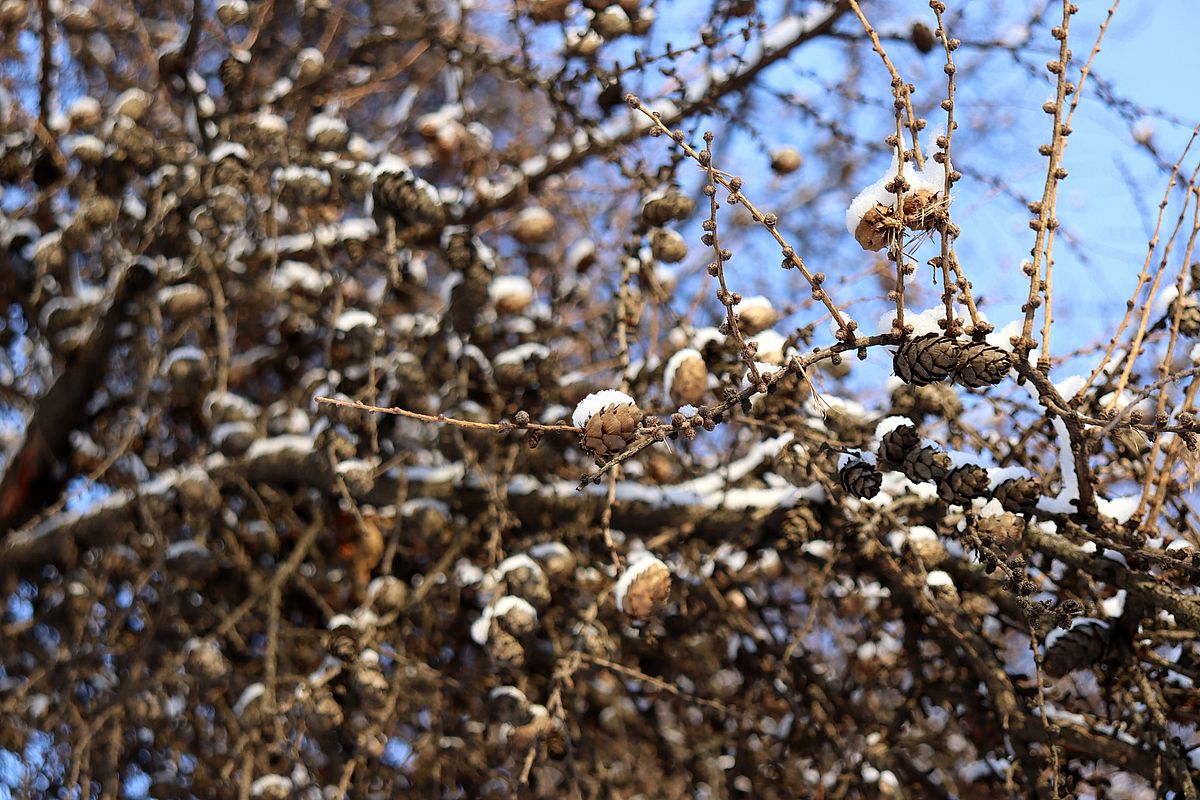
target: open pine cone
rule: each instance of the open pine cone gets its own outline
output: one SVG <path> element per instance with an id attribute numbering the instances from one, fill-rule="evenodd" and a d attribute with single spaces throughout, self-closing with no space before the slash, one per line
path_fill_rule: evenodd
<path id="1" fill-rule="evenodd" d="M 932 447 L 926 446 L 909 452 L 906 456 L 901 469 L 907 477 L 914 482 L 940 482 L 953 467 L 950 457 L 946 454 Z"/>
<path id="2" fill-rule="evenodd" d="M 882 481 L 882 475 L 874 466 L 864 461 L 856 459 L 850 461 L 839 470 L 840 479 L 844 489 L 854 496 L 863 499 L 869 499 L 878 494 Z"/>
<path id="3" fill-rule="evenodd" d="M 590 394 L 581 400 L 572 416 L 572 424 L 582 429 L 581 444 L 599 460 L 623 450 L 636 437 L 643 415 L 633 398 L 622 392 L 614 390 L 604 390 Z"/>
<path id="4" fill-rule="evenodd" d="M 636 436 L 637 430 L 643 415 L 635 404 L 609 405 L 592 416 L 585 425 L 582 437 L 583 446 L 598 457 L 604 457 L 622 451 Z"/>
<path id="5" fill-rule="evenodd" d="M 865 251 L 878 251 L 887 247 L 890 241 L 894 239 L 900 227 L 890 207 L 881 204 L 877 204 L 865 213 L 855 228 L 854 237 Z"/>
<path id="6" fill-rule="evenodd" d="M 900 469 L 908 453 L 914 450 L 920 446 L 920 437 L 915 426 L 909 425 L 901 425 L 888 432 L 881 437 L 878 454 L 882 466 L 894 469 Z"/>
<path id="7" fill-rule="evenodd" d="M 951 470 L 941 481 L 938 486 L 938 496 L 946 502 L 966 505 L 973 499 L 986 496 L 989 490 L 989 481 L 987 473 L 984 469 L 975 465 L 965 465 Z"/>
<path id="8" fill-rule="evenodd" d="M 1008 373 L 1012 366 L 1011 354 L 1001 349 L 982 342 L 973 342 L 962 347 L 959 351 L 957 367 L 954 374 L 954 381 L 969 388 L 977 388 L 999 384 Z"/>
<path id="9" fill-rule="evenodd" d="M 903 342 L 893 360 L 894 372 L 903 382 L 920 386 L 945 380 L 959 365 L 960 346 L 953 339 L 934 332 Z"/>
<path id="10" fill-rule="evenodd" d="M 632 618 L 638 619 L 646 617 L 660 610 L 664 605 L 670 593 L 671 583 L 670 569 L 660 560 L 651 556 L 644 556 L 630 564 L 621 576 L 615 591 L 615 601 L 618 608 Z"/>
<path id="11" fill-rule="evenodd" d="M 993 492 L 993 496 L 1005 510 L 1014 513 L 1025 513 L 1033 510 L 1041 496 L 1041 489 L 1038 483 L 1030 478 L 1015 478 L 1001 482 Z"/>

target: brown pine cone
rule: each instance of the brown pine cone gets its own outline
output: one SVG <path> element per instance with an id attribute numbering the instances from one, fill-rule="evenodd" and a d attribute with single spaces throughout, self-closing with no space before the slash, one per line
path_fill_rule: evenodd
<path id="1" fill-rule="evenodd" d="M 1041 489 L 1038 483 L 1032 479 L 1023 477 L 1008 480 L 999 484 L 993 492 L 993 496 L 1005 510 L 1017 514 L 1027 513 L 1033 510 L 1041 496 Z"/>
<path id="2" fill-rule="evenodd" d="M 936 43 L 934 31 L 930 29 L 928 25 L 918 21 L 913 23 L 911 30 L 911 36 L 914 47 L 922 54 L 927 54 L 932 51 Z"/>
<path id="3" fill-rule="evenodd" d="M 985 470 L 975 465 L 965 465 L 951 470 L 939 483 L 937 492 L 940 498 L 948 503 L 954 503 L 965 506 L 973 499 L 986 496 L 989 490 L 989 479 Z"/>
<path id="4" fill-rule="evenodd" d="M 937 482 L 943 479 L 953 467 L 950 456 L 932 447 L 926 446 L 910 451 L 906 456 L 901 468 L 905 475 L 913 482 Z"/>
<path id="5" fill-rule="evenodd" d="M 661 560 L 650 556 L 645 556 L 640 559 L 632 562 L 626 569 L 619 580 L 615 592 L 615 601 L 618 608 L 634 619 L 643 618 L 661 610 L 670 594 L 671 576 L 669 569 Z"/>
<path id="6" fill-rule="evenodd" d="M 671 377 L 669 394 L 671 401 L 679 406 L 690 404 L 697 406 L 702 405 L 708 393 L 709 377 L 708 369 L 702 357 L 697 353 L 680 358 Z"/>
<path id="7" fill-rule="evenodd" d="M 963 407 L 956 390 L 950 385 L 938 383 L 923 386 L 901 385 L 892 394 L 892 414 L 907 416 L 919 422 L 924 416 L 932 416 L 944 419 L 955 419 L 961 414 Z"/>
<path id="8" fill-rule="evenodd" d="M 946 204 L 940 201 L 941 194 L 932 192 L 927 189 L 919 189 L 914 192 L 905 193 L 904 201 L 905 223 L 909 229 L 922 231 L 939 229 L 947 220 Z"/>
<path id="9" fill-rule="evenodd" d="M 945 380 L 958 365 L 960 346 L 951 338 L 933 332 L 905 341 L 900 347 L 893 360 L 894 373 L 906 383 L 920 386 Z"/>
<path id="10" fill-rule="evenodd" d="M 1195 299 L 1189 296 L 1183 298 L 1180 314 L 1180 333 L 1187 337 L 1194 338 L 1200 336 L 1200 307 Z M 1177 301 L 1173 301 L 1170 305 L 1168 313 L 1170 320 L 1174 318 Z"/>
<path id="11" fill-rule="evenodd" d="M 986 537 L 993 542 L 1002 544 L 1019 540 L 1024 531 L 1025 519 L 1013 513 L 1005 512 L 998 515 L 975 518 L 970 525 L 971 531 L 982 538 Z"/>
<path id="12" fill-rule="evenodd" d="M 1107 652 L 1110 636 L 1110 631 L 1107 625 L 1098 621 L 1088 621 L 1077 624 L 1047 647 L 1043 664 L 1046 674 L 1053 678 L 1061 678 L 1073 671 L 1089 668 L 1099 662 Z"/>
<path id="13" fill-rule="evenodd" d="M 695 210 L 695 202 L 675 188 L 671 188 L 666 192 L 652 197 L 646 200 L 642 208 L 642 218 L 648 225 L 656 227 L 661 226 L 672 220 L 682 220 L 689 216 Z"/>
<path id="14" fill-rule="evenodd" d="M 855 459 L 850 461 L 843 467 L 839 471 L 841 483 L 844 489 L 853 496 L 863 499 L 869 499 L 878 494 L 882 481 L 882 474 L 872 465 L 864 461 Z"/>
<path id="15" fill-rule="evenodd" d="M 787 511 L 782 521 L 781 530 L 788 544 L 796 546 L 802 545 L 818 535 L 821 530 L 821 523 L 811 506 L 805 503 L 801 503 Z"/>
<path id="16" fill-rule="evenodd" d="M 633 404 L 609 405 L 592 416 L 584 426 L 582 441 L 584 448 L 601 457 L 616 453 L 622 450 L 636 438 L 637 429 L 643 417 L 642 412 Z"/>
<path id="17" fill-rule="evenodd" d="M 998 384 L 1006 377 L 1012 366 L 1011 354 L 1001 349 L 982 342 L 973 342 L 962 347 L 959 352 L 957 368 L 954 375 L 954 381 L 969 388 L 979 388 Z"/>
<path id="18" fill-rule="evenodd" d="M 865 213 L 855 228 L 854 237 L 863 249 L 870 252 L 882 250 L 894 240 L 901 225 L 890 207 L 878 203 Z"/>
<path id="19" fill-rule="evenodd" d="M 901 425 L 885 434 L 881 439 L 878 453 L 881 466 L 890 469 L 901 469 L 907 454 L 920 446 L 920 437 L 915 427 L 911 425 Z"/>
<path id="20" fill-rule="evenodd" d="M 372 191 L 375 208 L 393 215 L 401 226 L 423 225 L 439 225 L 444 219 L 444 210 L 434 188 L 427 182 L 417 177 L 406 168 L 383 172 L 375 179 Z"/>

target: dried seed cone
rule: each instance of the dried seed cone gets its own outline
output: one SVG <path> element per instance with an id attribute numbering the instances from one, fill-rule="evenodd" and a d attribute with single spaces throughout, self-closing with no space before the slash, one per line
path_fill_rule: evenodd
<path id="1" fill-rule="evenodd" d="M 1073 671 L 1089 668 L 1099 662 L 1107 651 L 1110 638 L 1110 629 L 1101 622 L 1088 621 L 1077 624 L 1055 641 L 1047 648 L 1044 660 L 1044 669 L 1047 675 L 1054 678 L 1061 678 Z"/>
<path id="2" fill-rule="evenodd" d="M 636 405 L 630 404 L 610 405 L 592 416 L 584 426 L 582 441 L 584 447 L 600 458 L 622 451 L 636 436 L 638 427 L 643 415 Z"/>
<path id="3" fill-rule="evenodd" d="M 633 573 L 620 599 L 621 610 L 633 618 L 645 618 L 661 608 L 669 596 L 671 583 L 670 571 L 659 559 L 647 559 L 629 566 L 627 573 Z"/>
<path id="4" fill-rule="evenodd" d="M 965 506 L 973 499 L 986 496 L 989 490 L 989 481 L 986 470 L 974 465 L 966 465 L 951 470 L 939 483 L 937 492 L 940 498 L 948 503 L 954 503 Z"/>
<path id="5" fill-rule="evenodd" d="M 784 147 L 771 152 L 771 167 L 773 171 L 780 175 L 787 175 L 792 173 L 799 169 L 803 163 L 803 157 L 795 148 L 789 147 Z"/>
<path id="6" fill-rule="evenodd" d="M 930 29 L 928 25 L 918 21 L 913 24 L 911 31 L 912 42 L 915 48 L 922 54 L 927 54 L 932 51 L 936 42 L 934 32 Z"/>
<path id="7" fill-rule="evenodd" d="M 543 609 L 549 604 L 551 597 L 548 577 L 540 567 L 520 566 L 506 572 L 503 579 L 507 593 L 524 599 L 537 609 Z"/>
<path id="8" fill-rule="evenodd" d="M 901 469 L 908 454 L 920 446 L 920 438 L 915 426 L 909 425 L 901 425 L 886 433 L 881 439 L 878 453 L 881 465 L 890 469 Z"/>
<path id="9" fill-rule="evenodd" d="M 945 222 L 947 217 L 945 204 L 940 201 L 940 194 L 932 192 L 926 189 L 920 189 L 914 192 L 906 193 L 904 200 L 905 222 L 906 226 L 913 230 L 934 230 L 940 228 Z"/>
<path id="10" fill-rule="evenodd" d="M 197 643 L 188 653 L 187 670 L 190 675 L 204 682 L 214 682 L 227 677 L 230 670 L 230 664 L 221 651 L 218 643 L 208 640 Z"/>
<path id="11" fill-rule="evenodd" d="M 357 695 L 368 713 L 380 710 L 386 704 L 389 688 L 389 684 L 386 677 L 377 665 L 368 663 L 356 663 L 350 670 L 350 681 Z"/>
<path id="12" fill-rule="evenodd" d="M 999 384 L 1005 377 L 1012 366 L 1011 354 L 1001 349 L 979 341 L 964 346 L 959 350 L 958 363 L 954 378 L 956 382 L 969 388 L 977 388 Z"/>
<path id="13" fill-rule="evenodd" d="M 672 378 L 670 393 L 671 401 L 680 406 L 688 404 L 698 406 L 702 404 L 708 392 L 709 373 L 703 359 L 697 356 L 684 359 L 678 366 Z"/>
<path id="14" fill-rule="evenodd" d="M 358 631 L 350 625 L 343 625 L 333 629 L 327 635 L 326 648 L 331 655 L 344 662 L 350 662 L 354 660 L 361 648 L 358 642 Z"/>
<path id="15" fill-rule="evenodd" d="M 1005 510 L 1017 514 L 1027 513 L 1033 510 L 1041 496 L 1041 488 L 1037 482 L 1029 478 L 1018 478 L 1005 481 L 999 484 L 993 492 L 993 496 Z"/>
<path id="16" fill-rule="evenodd" d="M 444 220 L 444 209 L 432 191 L 432 187 L 409 173 L 387 172 L 378 176 L 372 190 L 375 206 L 393 215 L 402 226 L 418 224 L 437 225 Z"/>
<path id="17" fill-rule="evenodd" d="M 954 387 L 941 383 L 934 383 L 923 386 L 901 385 L 892 395 L 892 414 L 906 416 L 918 421 L 927 416 L 949 419 L 957 418 L 963 412 L 963 406 Z"/>
<path id="18" fill-rule="evenodd" d="M 690 198 L 682 194 L 676 189 L 672 189 L 661 195 L 650 199 L 642 206 L 642 218 L 648 225 L 656 227 L 661 226 L 670 221 L 683 219 L 689 216 L 695 210 L 695 202 Z"/>
<path id="19" fill-rule="evenodd" d="M 516 239 L 523 244 L 530 245 L 542 242 L 549 238 L 555 227 L 555 220 L 553 214 L 538 205 L 526 209 L 516 216 L 513 228 L 513 234 Z"/>
<path id="20" fill-rule="evenodd" d="M 869 499 L 878 494 L 882 481 L 882 475 L 873 465 L 861 460 L 852 460 L 839 470 L 841 484 L 846 491 L 856 497 L 863 499 Z"/>
<path id="21" fill-rule="evenodd" d="M 864 250 L 872 252 L 884 249 L 894 237 L 899 225 L 893 216 L 890 207 L 878 204 L 865 213 L 857 225 L 854 234 L 856 240 Z"/>
<path id="22" fill-rule="evenodd" d="M 947 552 L 945 546 L 936 535 L 930 535 L 930 531 L 925 531 L 923 536 L 911 534 L 905 539 L 906 546 L 927 565 L 937 565 L 947 558 Z"/>
<path id="23" fill-rule="evenodd" d="M 1182 301 L 1182 308 L 1180 312 L 1180 323 L 1179 332 L 1185 336 L 1192 338 L 1200 337 L 1200 305 L 1193 297 L 1184 297 Z M 1173 319 L 1176 312 L 1176 303 L 1181 302 L 1177 300 L 1171 303 L 1169 310 L 1170 318 Z"/>
<path id="24" fill-rule="evenodd" d="M 683 237 L 677 232 L 668 228 L 658 228 L 651 235 L 651 251 L 656 259 L 665 263 L 677 263 L 683 260 L 688 255 L 688 247 Z"/>
<path id="25" fill-rule="evenodd" d="M 1004 544 L 1018 540 L 1024 532 L 1025 520 L 1016 514 L 1008 512 L 997 515 L 977 518 L 971 523 L 971 530 L 982 539 L 988 539 L 994 543 Z"/>
<path id="26" fill-rule="evenodd" d="M 313 690 L 312 698 L 307 710 L 306 718 L 309 729 L 317 733 L 327 733 L 342 725 L 344 721 L 344 715 L 342 709 L 330 689 L 322 686 Z"/>
<path id="27" fill-rule="evenodd" d="M 764 304 L 750 306 L 738 311 L 737 319 L 744 334 L 753 336 L 758 334 L 774 325 L 778 319 L 778 313 L 770 306 Z"/>
<path id="28" fill-rule="evenodd" d="M 907 477 L 914 482 L 937 482 L 942 480 L 953 467 L 951 460 L 948 455 L 932 447 L 927 446 L 908 452 L 902 465 L 902 470 Z"/>
<path id="29" fill-rule="evenodd" d="M 800 504 L 788 510 L 782 521 L 781 530 L 788 544 L 801 545 L 818 536 L 821 530 L 821 522 L 810 505 L 806 504 Z"/>
<path id="30" fill-rule="evenodd" d="M 506 631 L 493 628 L 486 645 L 486 649 L 490 657 L 500 664 L 520 667 L 524 665 L 525 659 L 525 649 L 519 640 L 514 636 Z"/>
<path id="31" fill-rule="evenodd" d="M 901 345 L 894 358 L 893 363 L 894 372 L 905 383 L 921 386 L 945 380 L 958 367 L 960 347 L 953 339 L 931 332 L 905 342 Z"/>

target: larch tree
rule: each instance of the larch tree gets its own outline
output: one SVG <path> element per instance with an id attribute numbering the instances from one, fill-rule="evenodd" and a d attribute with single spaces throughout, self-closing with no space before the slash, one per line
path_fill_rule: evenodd
<path id="1" fill-rule="evenodd" d="M 0 797 L 387 798 L 1196 798 L 1200 771 L 1200 536 L 1196 516 L 1200 191 L 1193 122 L 1143 104 L 1106 77 L 1103 46 L 1136 10 L 1065 2 L 757 0 L 0 0 Z M 1088 130 L 1116 128 L 1147 235 L 1117 242 L 1118 196 L 1072 200 L 1073 159 L 1096 160 Z M 1094 261 L 1114 249 L 1137 254 L 1101 277 Z"/>

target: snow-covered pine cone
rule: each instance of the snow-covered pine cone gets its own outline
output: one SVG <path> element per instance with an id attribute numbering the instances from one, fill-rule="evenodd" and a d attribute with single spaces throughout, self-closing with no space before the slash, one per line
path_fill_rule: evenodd
<path id="1" fill-rule="evenodd" d="M 620 452 L 634 440 L 643 415 L 632 398 L 616 390 L 605 390 L 590 395 L 580 402 L 573 415 L 573 424 L 583 428 L 582 441 L 584 448 L 599 458 Z"/>
<path id="2" fill-rule="evenodd" d="M 405 227 L 419 224 L 435 226 L 444 222 L 445 210 L 434 187 L 414 174 L 409 167 L 398 165 L 380 165 L 373 181 L 372 198 L 376 209 L 392 215 L 400 226 Z"/>
<path id="3" fill-rule="evenodd" d="M 909 425 L 901 425 L 884 434 L 881 438 L 878 453 L 881 465 L 893 469 L 900 469 L 909 453 L 920 446 L 920 437 L 915 426 Z"/>

